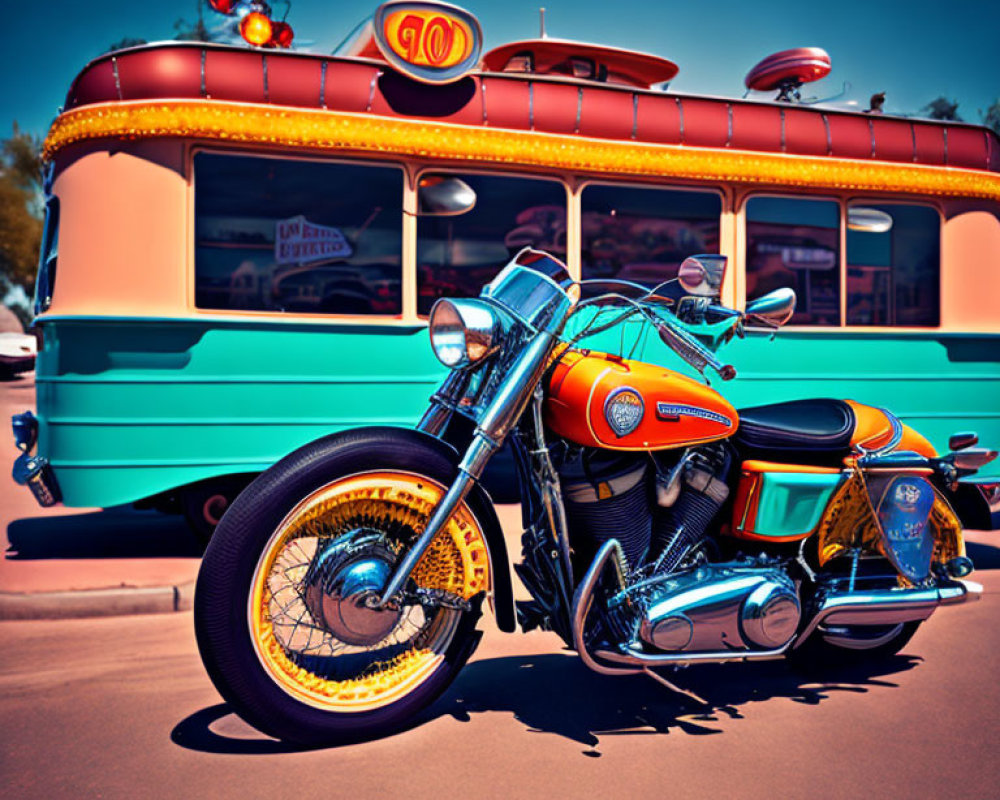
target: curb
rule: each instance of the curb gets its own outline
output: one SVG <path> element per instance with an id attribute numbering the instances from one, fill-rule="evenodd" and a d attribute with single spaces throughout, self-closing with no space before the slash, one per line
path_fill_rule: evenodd
<path id="1" fill-rule="evenodd" d="M 170 613 L 189 610 L 193 607 L 194 581 L 174 586 L 148 587 L 118 587 L 105 589 L 30 593 L 0 592 L 0 621 L 60 619 Z"/>

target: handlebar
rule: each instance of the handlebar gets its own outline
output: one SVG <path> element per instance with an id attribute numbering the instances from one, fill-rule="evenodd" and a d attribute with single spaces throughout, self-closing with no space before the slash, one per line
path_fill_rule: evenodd
<path id="1" fill-rule="evenodd" d="M 669 317 L 665 318 L 648 312 L 646 315 L 656 329 L 661 340 L 691 366 L 701 372 L 707 367 L 712 368 L 725 382 L 736 377 L 736 369 L 731 365 L 727 365 L 718 360 L 714 353 L 692 336 L 677 323 L 672 322 Z"/>
<path id="2" fill-rule="evenodd" d="M 579 302 L 573 314 L 587 307 L 616 305 L 630 307 L 625 313 L 607 324 L 580 333 L 569 343 L 570 347 L 585 335 L 592 335 L 619 324 L 634 314 L 639 313 L 656 329 L 661 341 L 692 367 L 703 373 L 706 367 L 711 367 L 725 382 L 737 376 L 734 366 L 724 364 L 716 358 L 715 354 L 690 334 L 668 309 L 664 317 L 654 311 L 654 304 L 648 301 L 660 299 L 647 291 L 646 296 L 640 301 L 615 292 Z M 742 312 L 726 309 L 727 316 L 742 318 Z M 623 281 L 614 281 L 621 284 L 628 283 Z"/>

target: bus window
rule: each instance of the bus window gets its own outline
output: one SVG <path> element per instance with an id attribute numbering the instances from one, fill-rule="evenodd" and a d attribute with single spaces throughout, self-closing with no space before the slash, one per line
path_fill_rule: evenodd
<path id="1" fill-rule="evenodd" d="M 475 296 L 518 251 L 528 245 L 563 257 L 566 251 L 566 190 L 561 183 L 551 180 L 504 176 L 461 174 L 460 178 L 475 192 L 476 202 L 471 211 L 455 216 L 418 218 L 417 262 L 418 266 L 418 314 L 426 317 L 437 298 Z"/>
<path id="2" fill-rule="evenodd" d="M 614 185 L 587 185 L 581 195 L 582 226 L 582 243 L 581 254 L 583 279 L 615 278 L 637 282 L 651 287 L 676 276 L 679 265 L 687 257 L 696 253 L 719 253 L 721 198 L 717 193 Z"/>
<path id="3" fill-rule="evenodd" d="M 935 326 L 939 325 L 940 245 L 940 217 L 936 210 L 928 206 L 893 204 L 878 205 L 865 203 L 852 205 L 851 210 L 870 209 L 888 216 L 891 222 L 878 229 L 860 230 L 849 224 L 847 232 L 847 324 L 882 326 Z"/>
<path id="4" fill-rule="evenodd" d="M 795 289 L 798 298 L 796 310 L 789 324 L 840 326 L 839 231 L 839 205 L 834 201 L 779 197 L 755 196 L 746 201 L 746 298 L 750 300 L 782 287 Z"/>
<path id="5" fill-rule="evenodd" d="M 196 271 L 195 303 L 198 308 L 330 314 L 401 314 L 401 271 L 403 171 L 396 167 L 201 153 L 195 155 Z"/>

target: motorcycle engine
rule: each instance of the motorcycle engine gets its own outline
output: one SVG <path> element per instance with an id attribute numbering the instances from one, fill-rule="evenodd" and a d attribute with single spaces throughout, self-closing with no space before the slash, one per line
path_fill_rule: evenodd
<path id="1" fill-rule="evenodd" d="M 635 642 L 658 651 L 699 653 L 776 650 L 787 644 L 796 631 L 801 617 L 801 607 L 795 585 L 780 564 L 764 557 L 718 564 L 709 564 L 667 575 L 657 575 L 630 587 L 609 600 L 609 613 L 620 640 Z"/>
<path id="2" fill-rule="evenodd" d="M 702 653 L 779 650 L 795 633 L 802 614 L 797 590 L 780 561 L 763 557 L 711 564 L 705 545 L 711 541 L 713 523 L 730 493 L 726 482 L 732 461 L 726 445 L 715 443 L 692 448 L 670 461 L 662 456 L 585 449 L 563 459 L 560 476 L 572 547 L 575 575 L 583 575 L 601 545 L 614 537 L 623 547 L 628 567 L 627 588 L 608 600 L 604 634 L 614 641 L 656 651 Z"/>
<path id="3" fill-rule="evenodd" d="M 574 573 L 581 576 L 590 564 L 600 546 L 612 538 L 617 539 L 624 551 L 630 570 L 634 570 L 643 564 L 649 549 L 651 537 L 652 509 L 648 458 L 645 454 L 617 453 L 587 448 L 565 463 L 560 471 L 560 479 L 573 553 Z"/>
<path id="4" fill-rule="evenodd" d="M 624 453 L 585 448 L 563 461 L 560 478 L 574 556 L 574 572 L 582 575 L 601 545 L 613 537 L 622 545 L 631 573 L 647 567 L 646 571 L 665 575 L 685 564 L 685 560 L 709 535 L 709 527 L 728 496 L 726 481 L 731 459 L 724 445 L 710 444 L 688 450 L 666 468 L 646 453 Z"/>

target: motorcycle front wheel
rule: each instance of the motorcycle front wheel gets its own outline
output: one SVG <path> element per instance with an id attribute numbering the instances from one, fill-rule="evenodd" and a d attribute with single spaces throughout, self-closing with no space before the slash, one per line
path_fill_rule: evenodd
<path id="1" fill-rule="evenodd" d="M 489 587 L 488 555 L 482 529 L 468 504 L 463 504 L 418 562 L 401 600 L 383 609 L 372 605 L 410 542 L 417 536 L 456 472 L 445 454 L 404 431 L 368 429 L 331 436 L 301 448 L 262 474 L 236 499 L 221 521 L 205 553 L 196 588 L 194 615 L 198 646 L 208 673 L 221 695 L 243 719 L 269 736 L 306 745 L 331 744 L 380 736 L 402 727 L 446 688 L 474 650 L 480 636 L 476 629 L 482 597 Z"/>

